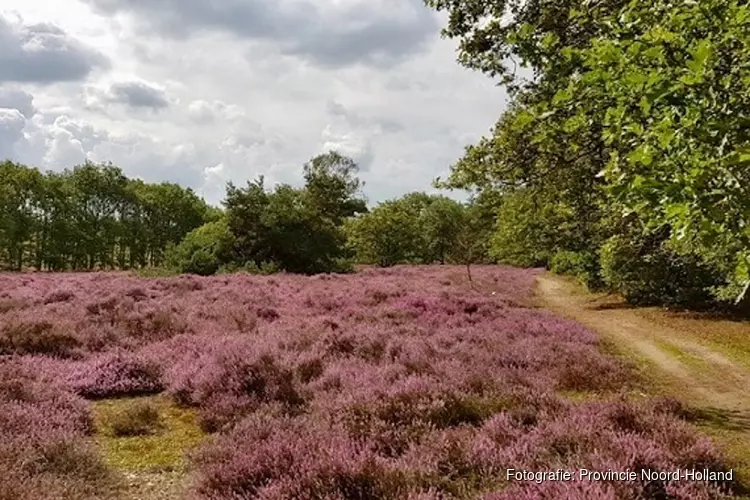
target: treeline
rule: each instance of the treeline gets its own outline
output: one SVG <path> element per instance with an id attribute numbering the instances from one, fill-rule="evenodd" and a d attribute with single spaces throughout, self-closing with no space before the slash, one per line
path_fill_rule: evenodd
<path id="1" fill-rule="evenodd" d="M 36 169 L 6 161 L 0 164 L 0 268 L 17 271 L 29 268 L 52 271 L 136 268 L 163 265 L 165 252 L 169 245 L 179 243 L 187 233 L 216 216 L 216 212 L 192 191 L 171 183 L 151 184 L 125 177 L 120 169 L 110 165 L 96 165 L 89 163 L 61 172 L 43 173 Z"/>
<path id="2" fill-rule="evenodd" d="M 592 288 L 608 288 L 622 293 L 633 303 L 708 306 L 742 301 L 750 280 L 750 65 L 750 9 L 744 0 L 702 0 L 693 2 L 606 0 L 557 2 L 502 0 L 427 0 L 427 4 L 450 15 L 444 34 L 460 41 L 459 61 L 467 67 L 481 71 L 507 85 L 513 101 L 489 136 L 468 149 L 441 187 L 468 189 L 494 200 L 495 221 L 489 243 L 489 255 L 498 261 L 525 266 L 542 266 L 577 275 Z M 528 81 L 517 76 L 517 68 L 526 67 L 533 75 Z"/>
<path id="3" fill-rule="evenodd" d="M 353 270 L 354 264 L 372 264 L 387 266 L 404 263 L 450 262 L 468 264 L 486 259 L 487 214 L 478 203 L 464 205 L 444 197 L 415 193 L 381 203 L 370 211 L 360 193 L 362 184 L 357 177 L 358 167 L 354 161 L 335 152 L 314 157 L 303 169 L 305 184 L 300 189 L 284 184 L 268 190 L 261 178 L 241 188 L 229 183 L 222 216 L 188 233 L 179 245 L 169 248 L 166 265 L 177 272 L 207 275 L 221 272 L 244 271 L 270 273 L 281 270 L 297 273 L 346 272 Z"/>
<path id="4" fill-rule="evenodd" d="M 420 264 L 470 263 L 487 260 L 487 240 L 492 214 L 484 211 L 479 203 L 462 204 L 444 196 L 414 192 L 399 198 L 380 203 L 366 215 L 348 221 L 346 228 L 349 244 L 353 250 L 356 262 L 364 264 L 374 264 L 385 267 L 403 263 Z"/>
<path id="5" fill-rule="evenodd" d="M 191 190 L 170 183 L 150 184 L 127 178 L 116 166 L 87 163 L 59 173 L 41 171 L 11 162 L 0 163 L 0 265 L 6 270 L 34 269 L 51 271 L 154 268 L 156 272 L 210 275 L 219 272 L 243 271 L 269 273 L 280 271 L 309 274 L 353 271 L 355 263 L 388 266 L 404 263 L 459 263 L 468 265 L 487 259 L 487 235 L 494 216 L 479 201 L 464 205 L 443 196 L 414 193 L 379 204 L 370 211 L 362 195 L 357 163 L 334 151 L 314 157 L 303 167 L 304 185 L 298 188 L 284 183 L 268 189 L 261 177 L 241 188 L 229 182 L 222 208 L 210 207 Z"/>

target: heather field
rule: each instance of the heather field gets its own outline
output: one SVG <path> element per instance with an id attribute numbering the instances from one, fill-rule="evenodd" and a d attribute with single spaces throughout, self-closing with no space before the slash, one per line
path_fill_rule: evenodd
<path id="1" fill-rule="evenodd" d="M 728 469 L 720 453 L 681 418 L 685 412 L 676 401 L 626 398 L 633 377 L 629 368 L 601 352 L 594 334 L 580 325 L 529 306 L 535 272 L 492 266 L 473 269 L 475 286 L 470 288 L 461 267 L 437 266 L 365 270 L 355 275 L 273 276 L 236 275 L 145 279 L 126 274 L 0 274 L 0 500 L 116 498 L 132 471 L 175 469 L 184 480 L 184 497 L 215 500 L 256 499 L 508 499 L 717 499 L 733 485 L 679 482 L 507 482 L 506 470 L 624 470 Z M 177 440 L 181 466 L 170 456 L 151 452 L 148 439 Z M 122 457 L 135 455 L 142 461 L 136 464 Z"/>

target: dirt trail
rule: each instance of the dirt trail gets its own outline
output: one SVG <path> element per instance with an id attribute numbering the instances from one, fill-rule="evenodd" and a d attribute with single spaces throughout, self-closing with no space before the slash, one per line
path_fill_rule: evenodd
<path id="1" fill-rule="evenodd" d="M 750 370 L 704 343 L 698 341 L 692 334 L 651 320 L 633 309 L 602 304 L 601 296 L 582 294 L 576 286 L 564 279 L 550 274 L 538 276 L 536 298 L 538 305 L 576 320 L 598 332 L 607 340 L 629 354 L 646 361 L 658 371 L 660 382 L 672 394 L 695 406 L 720 410 L 732 414 L 750 429 Z"/>

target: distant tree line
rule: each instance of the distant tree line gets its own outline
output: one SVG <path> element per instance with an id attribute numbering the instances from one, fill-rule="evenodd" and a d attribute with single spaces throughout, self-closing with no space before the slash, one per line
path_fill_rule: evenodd
<path id="1" fill-rule="evenodd" d="M 482 218 L 488 215 L 478 203 L 463 204 L 441 195 L 428 195 L 422 192 L 414 192 L 399 198 L 380 203 L 367 214 L 348 221 L 346 228 L 350 245 L 359 263 L 374 264 L 385 267 L 403 263 L 423 264 L 440 263 L 458 263 L 462 264 L 485 260 L 487 256 L 486 244 L 490 225 Z"/>
<path id="2" fill-rule="evenodd" d="M 111 165 L 97 165 L 89 163 L 61 172 L 42 173 L 37 169 L 6 161 L 0 164 L 0 267 L 7 270 L 21 270 L 27 268 L 52 271 L 137 268 L 163 265 L 166 248 L 171 244 L 178 244 L 186 234 L 216 216 L 216 212 L 192 191 L 171 183 L 151 184 L 125 177 L 120 169 Z"/>
<path id="3" fill-rule="evenodd" d="M 358 167 L 354 161 L 335 152 L 315 156 L 303 168 L 305 184 L 300 189 L 284 184 L 268 189 L 262 177 L 241 188 L 229 183 L 221 217 L 190 232 L 179 245 L 170 247 L 167 253 L 167 266 L 180 272 L 205 275 L 240 270 L 269 273 L 281 270 L 296 273 L 346 272 L 352 270 L 354 264 L 373 264 L 386 267 L 398 264 L 445 262 L 468 264 L 484 259 L 487 222 L 481 219 L 479 207 L 461 204 L 445 197 L 416 193 L 381 203 L 369 211 L 360 192 L 363 183 L 357 178 Z"/>
<path id="4" fill-rule="evenodd" d="M 266 273 L 281 271 L 309 274 L 352 271 L 355 264 L 373 264 L 383 266 L 412 263 L 459 263 L 468 265 L 487 258 L 486 241 L 492 215 L 479 203 L 461 204 L 446 197 L 416 193 L 380 203 L 370 211 L 362 194 L 357 165 L 352 159 L 333 151 L 316 156 L 303 166 L 304 185 L 298 188 L 284 183 L 268 189 L 262 176 L 241 188 L 229 182 L 221 208 L 211 207 L 191 190 L 170 183 L 152 184 L 128 178 L 114 165 L 88 163 L 60 172 L 47 172 L 8 161 L 0 164 L 0 266 L 6 270 L 33 269 L 51 271 L 154 268 L 158 271 L 209 275 L 219 272 L 243 271 Z"/>

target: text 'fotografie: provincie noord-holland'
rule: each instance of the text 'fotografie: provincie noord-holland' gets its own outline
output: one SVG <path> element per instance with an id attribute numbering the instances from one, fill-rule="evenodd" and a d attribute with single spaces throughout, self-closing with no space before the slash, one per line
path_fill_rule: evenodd
<path id="1" fill-rule="evenodd" d="M 680 469 L 669 471 L 657 471 L 646 469 L 635 471 L 628 470 L 622 471 L 594 471 L 586 469 L 580 469 L 573 471 L 559 469 L 552 471 L 531 471 L 511 469 L 506 469 L 506 479 L 510 481 L 530 481 L 540 483 L 548 481 L 673 481 L 706 481 L 710 482 L 725 481 L 733 481 L 733 470 L 716 472 L 705 469 L 701 470 L 689 469 Z"/>

